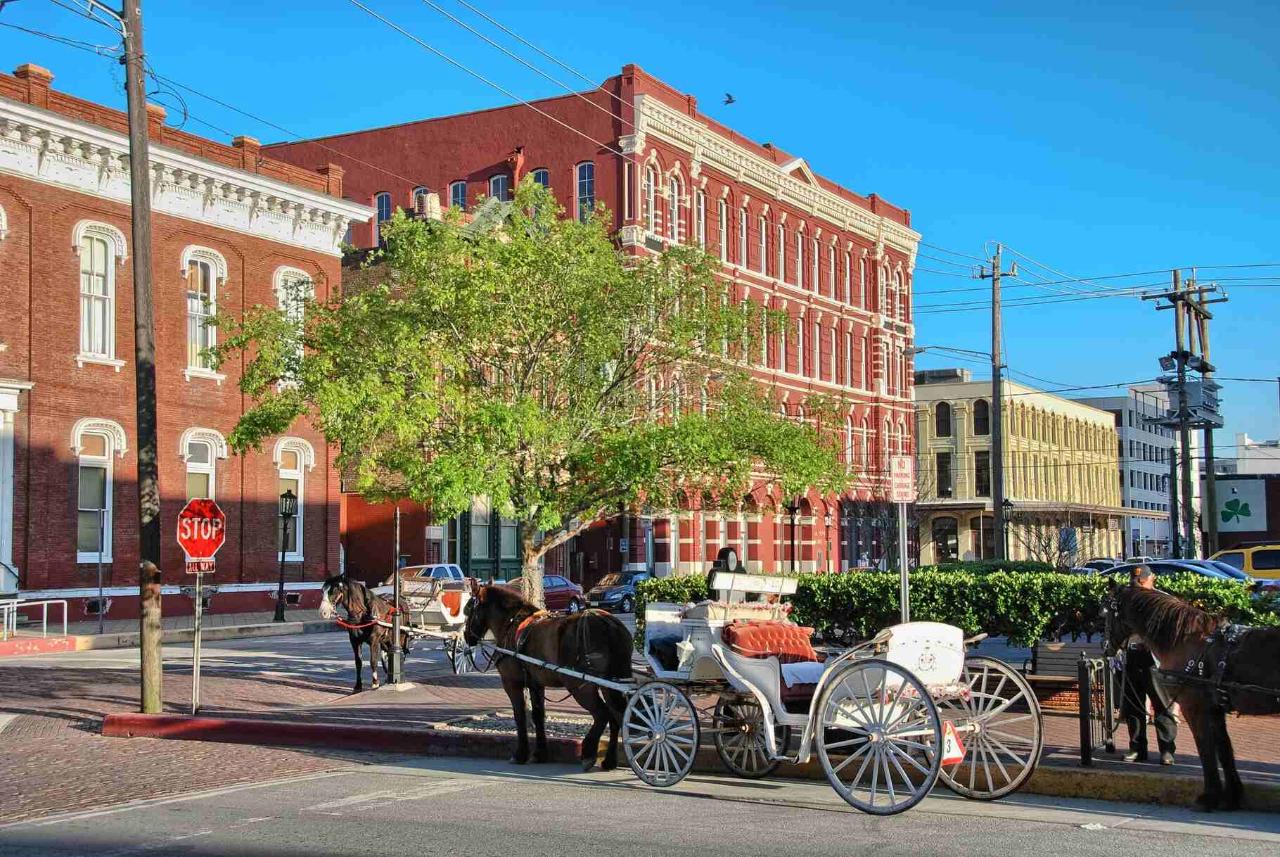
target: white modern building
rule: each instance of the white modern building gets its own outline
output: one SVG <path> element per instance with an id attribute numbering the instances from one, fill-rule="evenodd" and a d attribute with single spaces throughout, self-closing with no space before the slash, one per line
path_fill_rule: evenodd
<path id="1" fill-rule="evenodd" d="M 1280 474 L 1280 440 L 1268 440 L 1264 441 L 1251 439 L 1247 433 L 1237 433 L 1233 450 L 1222 449 L 1222 453 L 1216 457 L 1215 470 L 1218 475 L 1273 475 Z"/>
<path id="2" fill-rule="evenodd" d="M 1082 398 L 1077 400 L 1111 413 L 1115 421 L 1118 444 L 1122 503 L 1127 510 L 1125 551 L 1129 555 L 1170 556 L 1172 552 L 1170 537 L 1170 520 L 1172 497 L 1170 482 L 1170 460 L 1177 443 L 1176 431 L 1154 423 L 1168 414 L 1170 405 L 1168 392 L 1161 385 L 1140 385 L 1128 388 L 1124 395 Z M 1200 446 L 1197 432 L 1192 435 L 1192 464 L 1193 508 L 1198 515 L 1200 483 Z"/>

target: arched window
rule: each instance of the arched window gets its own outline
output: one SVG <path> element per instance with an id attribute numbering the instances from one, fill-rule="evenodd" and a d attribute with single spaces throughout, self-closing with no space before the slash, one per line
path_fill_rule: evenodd
<path id="1" fill-rule="evenodd" d="M 737 264 L 745 269 L 748 265 L 748 213 L 745 205 L 740 211 L 739 217 L 738 254 Z"/>
<path id="2" fill-rule="evenodd" d="M 672 242 L 679 243 L 681 238 L 680 231 L 680 208 L 682 189 L 678 176 L 672 175 L 668 183 L 668 221 L 667 225 L 668 237 Z"/>
<path id="3" fill-rule="evenodd" d="M 938 517 L 933 520 L 931 528 L 935 562 L 953 562 L 959 558 L 958 543 L 958 520 L 953 517 Z"/>
<path id="4" fill-rule="evenodd" d="M 837 297 L 837 288 L 836 286 L 837 278 L 836 249 L 834 243 L 828 246 L 828 281 L 830 296 L 834 301 Z"/>
<path id="5" fill-rule="evenodd" d="M 504 201 L 508 199 L 509 193 L 509 177 L 505 174 L 499 174 L 490 177 L 488 182 L 489 196 L 495 199 Z"/>
<path id="6" fill-rule="evenodd" d="M 701 189 L 697 191 L 696 199 L 695 220 L 695 233 L 698 246 L 705 249 L 707 241 L 706 230 L 706 193 Z"/>
<path id="7" fill-rule="evenodd" d="M 935 437 L 952 437 L 952 409 L 949 403 L 945 402 L 940 402 L 936 405 L 934 414 L 935 420 Z"/>
<path id="8" fill-rule="evenodd" d="M 812 352 L 812 360 L 810 368 L 810 374 L 815 378 L 821 379 L 821 351 L 822 331 L 820 321 L 816 320 L 813 323 Z"/>
<path id="9" fill-rule="evenodd" d="M 73 230 L 73 242 L 79 256 L 80 270 L 80 343 L 77 363 L 82 366 L 86 363 L 103 363 L 114 366 L 118 372 L 124 361 L 115 358 L 115 326 L 116 266 L 124 262 L 127 246 L 122 232 L 111 225 L 82 220 Z"/>
<path id="10" fill-rule="evenodd" d="M 300 438 L 285 437 L 278 440 L 273 451 L 273 457 L 278 475 L 277 496 L 289 491 L 297 498 L 297 514 L 288 521 L 288 531 L 283 530 L 285 520 L 277 515 L 277 545 L 284 545 L 284 561 L 289 562 L 302 562 L 304 558 L 305 490 L 306 472 L 314 466 L 315 456 L 314 450 L 310 443 Z"/>
<path id="11" fill-rule="evenodd" d="M 854 386 L 853 359 L 853 334 L 847 330 L 844 335 L 845 339 L 845 359 L 844 386 L 851 388 Z"/>
<path id="12" fill-rule="evenodd" d="M 867 292 L 866 261 L 864 256 L 859 259 L 859 304 L 862 309 L 868 309 Z"/>
<path id="13" fill-rule="evenodd" d="M 426 200 L 430 192 L 425 186 L 419 186 L 414 188 L 411 197 L 414 212 L 420 215 L 426 213 L 427 204 Z"/>
<path id="14" fill-rule="evenodd" d="M 449 186 L 449 201 L 450 206 L 461 210 L 465 210 L 467 205 L 467 183 L 460 180 L 452 182 Z"/>
<path id="15" fill-rule="evenodd" d="M 852 305 L 853 300 L 852 291 L 852 275 L 851 271 L 852 261 L 851 253 L 847 250 L 844 254 L 844 273 L 843 282 L 844 300 L 846 304 Z"/>
<path id="16" fill-rule="evenodd" d="M 719 252 L 721 261 L 727 263 L 728 261 L 728 228 L 728 208 L 726 200 L 722 199 L 718 201 L 718 230 Z"/>
<path id="17" fill-rule="evenodd" d="M 218 288 L 226 279 L 227 265 L 221 254 L 209 248 L 190 246 L 184 249 L 182 260 L 182 273 L 186 281 L 187 315 L 187 377 L 214 375 L 213 359 L 209 351 L 216 346 L 216 328 L 211 322 L 217 311 Z"/>
<path id="18" fill-rule="evenodd" d="M 313 282 L 307 273 L 296 268 L 282 267 L 275 271 L 274 286 L 279 308 L 299 332 L 299 338 L 293 345 L 292 359 L 294 363 L 301 360 L 303 352 L 301 333 L 305 320 L 306 307 L 313 300 L 315 295 Z M 286 368 L 286 380 L 298 367 L 294 365 Z"/>
<path id="19" fill-rule="evenodd" d="M 227 442 L 217 430 L 202 428 L 190 428 L 183 433 L 180 439 L 179 452 L 186 466 L 186 493 L 187 499 L 205 498 L 214 499 L 216 495 L 216 460 L 228 458 Z"/>
<path id="20" fill-rule="evenodd" d="M 595 208 L 594 175 L 594 162 L 584 162 L 577 165 L 576 170 L 576 194 L 577 216 L 580 221 L 585 221 L 591 217 Z"/>
<path id="21" fill-rule="evenodd" d="M 781 371 L 786 372 L 788 368 L 788 323 L 784 321 L 783 323 L 779 324 L 779 341 L 778 364 L 777 368 Z"/>
<path id="22" fill-rule="evenodd" d="M 983 399 L 979 399 L 975 401 L 973 411 L 973 433 L 978 436 L 985 436 L 990 434 L 990 407 L 987 401 Z"/>
<path id="23" fill-rule="evenodd" d="M 865 466 L 868 465 L 870 460 L 869 455 L 870 428 L 868 419 L 864 416 L 861 421 L 859 443 L 859 462 Z"/>
<path id="24" fill-rule="evenodd" d="M 391 219 L 393 208 L 391 194 L 385 191 L 375 194 L 376 219 L 374 232 L 376 240 L 380 243 L 382 242 L 382 225 Z"/>
<path id="25" fill-rule="evenodd" d="M 853 439 L 854 433 L 852 416 L 846 416 L 845 425 L 844 443 L 843 444 L 844 451 L 843 458 L 847 466 L 853 463 L 854 442 Z"/>
<path id="26" fill-rule="evenodd" d="M 127 442 L 123 427 L 111 420 L 86 418 L 78 421 L 72 429 L 72 448 L 77 457 L 78 469 L 77 504 L 77 563 L 112 562 L 113 468 L 113 459 L 124 457 Z"/>
<path id="27" fill-rule="evenodd" d="M 644 199 L 644 214 L 646 233 L 656 234 L 657 223 L 656 176 L 655 170 L 651 165 L 645 168 L 642 191 Z"/>
<path id="28" fill-rule="evenodd" d="M 805 321 L 802 315 L 796 319 L 796 329 L 797 359 L 796 374 L 801 375 L 805 375 Z"/>
<path id="29" fill-rule="evenodd" d="M 780 281 L 785 282 L 787 277 L 786 266 L 786 234 L 785 225 L 779 223 L 777 227 L 776 240 L 776 247 L 777 255 L 775 276 Z"/>
<path id="30" fill-rule="evenodd" d="M 907 455 L 911 454 L 911 448 L 910 439 L 905 420 L 900 417 L 898 423 L 897 431 L 899 446 L 899 453 L 903 455 Z"/>
<path id="31" fill-rule="evenodd" d="M 804 289 L 804 234 L 802 228 L 796 232 L 796 284 L 799 289 Z"/>
<path id="32" fill-rule="evenodd" d="M 758 237 L 758 270 L 763 275 L 767 274 L 767 255 L 768 227 L 765 215 L 760 215 L 757 219 Z"/>
<path id="33" fill-rule="evenodd" d="M 549 188 L 549 170 L 545 168 L 539 168 L 532 171 L 531 175 L 533 182 L 545 188 Z"/>
<path id="34" fill-rule="evenodd" d="M 813 291 L 816 293 L 820 290 L 819 265 L 819 239 L 815 236 L 811 241 L 810 276 Z"/>

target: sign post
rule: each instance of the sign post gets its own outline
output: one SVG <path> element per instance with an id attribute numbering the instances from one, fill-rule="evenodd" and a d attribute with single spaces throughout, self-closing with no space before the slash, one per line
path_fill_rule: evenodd
<path id="1" fill-rule="evenodd" d="M 897 504 L 898 532 L 898 562 L 900 577 L 900 591 L 901 623 L 910 622 L 908 553 L 907 538 L 907 506 L 916 501 L 916 488 L 913 457 L 909 455 L 895 455 L 890 460 L 890 480 L 889 497 L 890 501 Z"/>
<path id="2" fill-rule="evenodd" d="M 177 524 L 177 541 L 187 555 L 186 572 L 195 575 L 194 600 L 194 617 L 192 692 L 191 714 L 199 713 L 200 700 L 201 630 L 205 589 L 202 576 L 215 572 L 214 557 L 225 541 L 226 516 L 212 499 L 191 499 L 179 514 Z"/>

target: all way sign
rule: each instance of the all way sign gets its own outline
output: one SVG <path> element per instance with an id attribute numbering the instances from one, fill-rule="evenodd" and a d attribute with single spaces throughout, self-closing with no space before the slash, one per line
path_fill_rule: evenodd
<path id="1" fill-rule="evenodd" d="M 225 542 L 226 515 L 212 499 L 191 499 L 179 514 L 177 525 L 177 541 L 187 555 L 187 572 L 198 573 L 213 571 L 213 558 Z"/>

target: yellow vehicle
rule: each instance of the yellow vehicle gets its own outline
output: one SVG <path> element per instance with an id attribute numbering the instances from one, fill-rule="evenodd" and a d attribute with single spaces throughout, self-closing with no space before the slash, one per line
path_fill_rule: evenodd
<path id="1" fill-rule="evenodd" d="M 1269 587 L 1280 585 L 1280 544 L 1272 543 L 1250 542 L 1229 549 L 1218 551 L 1210 559 L 1224 562 L 1250 575 Z"/>

